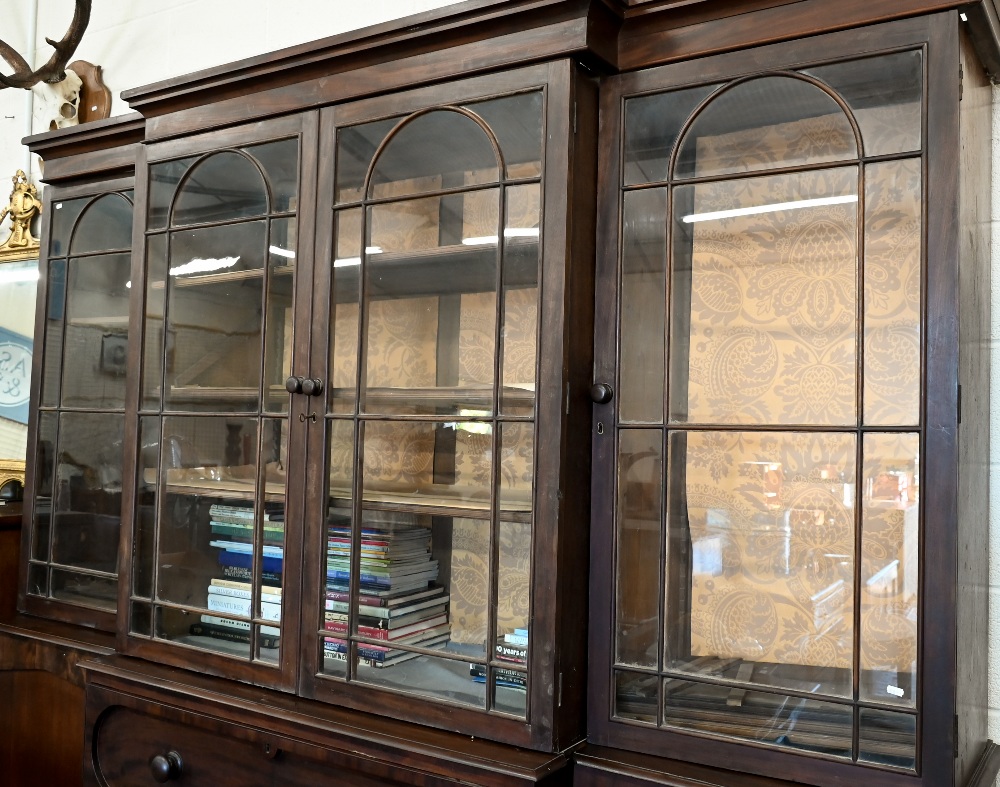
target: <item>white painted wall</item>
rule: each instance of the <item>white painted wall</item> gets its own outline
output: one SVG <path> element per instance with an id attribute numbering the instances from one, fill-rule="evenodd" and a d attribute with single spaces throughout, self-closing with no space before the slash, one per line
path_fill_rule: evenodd
<path id="1" fill-rule="evenodd" d="M 283 4 L 267 0 L 132 0 L 95 0 L 91 23 L 76 57 L 103 66 L 105 80 L 114 95 L 113 115 L 129 111 L 118 96 L 123 90 L 457 2 L 453 0 L 377 0 L 363 4 L 352 0 L 300 0 Z M 1000 741 L 1000 395 L 993 402 L 991 509 L 991 557 L 990 566 L 991 636 L 989 709 L 991 738 Z M 25 152 L 19 141 L 24 134 L 26 109 L 23 90 L 0 90 L 0 199 L 6 198 L 8 178 L 24 164 Z M 1000 392 L 1000 88 L 994 88 L 994 168 L 993 223 L 994 236 L 993 321 L 992 339 L 995 349 L 992 374 Z M 43 37 L 61 38 L 72 17 L 73 0 L 38 0 L 36 65 L 46 60 L 51 52 Z M 0 37 L 20 51 L 25 52 L 32 4 L 30 0 L 0 0 L 3 22 Z M 34 162 L 32 180 L 37 183 L 40 175 Z M 8 233 L 0 227 L 0 240 Z M 3 73 L 10 71 L 0 62 Z M 33 133 L 45 130 L 35 126 Z"/>

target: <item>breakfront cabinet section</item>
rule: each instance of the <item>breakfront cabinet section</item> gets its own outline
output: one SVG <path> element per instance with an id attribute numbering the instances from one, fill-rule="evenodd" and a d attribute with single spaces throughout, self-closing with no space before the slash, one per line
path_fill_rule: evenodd
<path id="1" fill-rule="evenodd" d="M 959 577 L 956 556 L 985 526 L 985 518 L 958 516 L 959 434 L 985 429 L 985 407 L 969 405 L 958 428 L 958 220 L 975 227 L 976 201 L 986 202 L 979 173 L 959 206 L 956 151 L 962 139 L 969 165 L 988 168 L 982 112 L 959 115 L 959 33 L 957 15 L 939 15 L 611 78 L 603 98 L 602 176 L 598 313 L 618 316 L 597 328 L 597 380 L 614 386 L 615 399 L 595 406 L 594 512 L 589 737 L 598 744 L 813 784 L 947 785 L 963 782 L 970 766 L 957 747 L 981 748 L 986 736 L 982 711 L 956 705 L 966 682 L 983 688 L 984 670 L 958 670 L 959 637 L 955 614 L 955 589 L 982 569 L 965 560 Z M 963 339 L 963 368 L 981 369 L 986 360 Z M 961 259 L 980 283 L 989 255 Z M 957 740 L 956 714 L 971 714 L 965 740 Z M 978 77 L 964 99 L 981 103 Z M 981 313 L 966 320 L 975 344 Z M 969 493 L 985 500 L 985 485 Z"/>
<path id="2" fill-rule="evenodd" d="M 130 301 L 134 157 L 143 121 L 128 115 L 68 137 L 48 134 L 33 138 L 32 148 L 48 158 L 35 337 L 35 357 L 31 385 L 33 406 L 30 420 L 19 601 L 21 611 L 114 632 L 118 582 Z"/>
<path id="3" fill-rule="evenodd" d="M 588 466 L 593 272 L 570 261 L 592 257 L 596 88 L 568 60 L 179 140 L 148 145 L 138 178 L 144 268 L 137 284 L 139 367 L 130 395 L 135 411 L 126 476 L 135 481 L 123 504 L 133 520 L 124 549 L 131 559 L 119 597 L 125 652 L 351 707 L 549 752 L 583 736 L 584 628 L 587 497 L 559 493 Z M 575 103 L 589 120 L 572 130 Z"/>

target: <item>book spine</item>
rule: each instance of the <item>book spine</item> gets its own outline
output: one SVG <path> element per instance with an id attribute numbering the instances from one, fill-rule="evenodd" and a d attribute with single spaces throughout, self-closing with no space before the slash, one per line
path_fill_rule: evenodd
<path id="1" fill-rule="evenodd" d="M 241 599 L 252 599 L 252 592 L 250 588 L 237 588 L 221 585 L 217 585 L 213 583 L 209 587 L 209 595 L 228 596 Z M 262 590 L 261 597 L 262 602 L 277 604 L 281 604 L 281 596 L 275 594 L 267 593 L 266 590 Z"/>
<path id="2" fill-rule="evenodd" d="M 242 580 L 248 582 L 252 579 L 252 574 L 249 567 L 225 565 L 222 570 L 223 577 L 229 579 Z M 282 573 L 264 570 L 261 575 L 262 580 L 265 585 L 271 584 L 280 587 L 282 579 L 281 574 Z"/>
<path id="3" fill-rule="evenodd" d="M 358 634 L 375 639 L 388 640 L 390 636 L 390 630 L 378 628 L 358 625 Z M 348 632 L 348 623 L 345 621 L 326 621 L 325 628 L 335 634 L 346 635 Z"/>
<path id="4" fill-rule="evenodd" d="M 223 612 L 251 617 L 251 602 L 249 598 L 239 598 L 209 593 L 208 598 L 208 609 L 212 611 Z M 281 621 L 281 603 L 261 602 L 261 617 L 268 620 Z"/>
<path id="5" fill-rule="evenodd" d="M 376 596 L 362 595 L 357 596 L 359 605 L 377 607 L 383 607 L 388 606 L 387 600 Z M 350 594 L 347 592 L 333 591 L 328 591 L 326 595 L 328 601 L 341 602 L 346 603 L 350 601 Z"/>

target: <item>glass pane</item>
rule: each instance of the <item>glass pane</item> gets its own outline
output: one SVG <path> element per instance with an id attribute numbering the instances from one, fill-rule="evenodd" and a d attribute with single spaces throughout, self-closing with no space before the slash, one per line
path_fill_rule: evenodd
<path id="1" fill-rule="evenodd" d="M 657 694 L 659 679 L 656 675 L 615 671 L 615 688 L 614 713 L 615 717 L 653 724 L 657 724 L 658 712 L 658 699 Z"/>
<path id="2" fill-rule="evenodd" d="M 174 204 L 171 225 L 176 226 L 222 221 L 262 215 L 268 213 L 268 192 L 262 175 L 256 164 L 245 155 L 231 150 L 209 155 L 198 163 L 186 177 Z"/>
<path id="3" fill-rule="evenodd" d="M 3 458 L 24 460 L 27 441 L 28 405 L 30 396 L 34 329 L 39 268 L 37 259 L 5 263 L 0 268 L 0 442 Z"/>
<path id="4" fill-rule="evenodd" d="M 468 662 L 415 654 L 402 648 L 394 648 L 372 645 L 358 645 L 357 680 L 369 684 L 483 709 L 486 707 L 486 684 L 477 682 L 471 674 Z M 336 640 L 328 640 L 330 646 L 326 652 L 331 655 L 344 646 L 338 644 Z"/>
<path id="5" fill-rule="evenodd" d="M 438 562 L 442 565 L 442 582 L 449 582 L 450 606 L 451 648 L 474 658 L 486 659 L 486 644 L 489 632 L 488 623 L 489 597 L 491 577 L 490 525 L 485 519 L 455 518 L 450 529 L 438 526 L 435 530 L 434 548 L 444 550 L 444 558 Z M 523 625 L 510 625 L 511 630 L 527 627 Z M 504 645 L 502 637 L 497 643 L 497 649 Z M 509 612 L 514 613 L 513 605 Z"/>
<path id="6" fill-rule="evenodd" d="M 44 596 L 48 596 L 48 568 L 43 565 L 36 565 L 34 564 L 29 566 L 28 593 L 32 595 Z"/>
<path id="7" fill-rule="evenodd" d="M 330 400 L 331 411 L 337 413 L 353 412 L 356 398 L 358 359 L 358 330 L 359 274 L 361 262 L 362 232 L 362 210 L 357 208 L 338 211 L 334 215 L 336 242 L 336 251 L 332 274 L 331 322 L 330 377 L 333 390 Z"/>
<path id="8" fill-rule="evenodd" d="M 128 364 L 128 332 L 129 288 L 131 259 L 129 254 L 115 254 L 73 259 L 69 261 L 64 358 L 63 362 L 62 403 L 64 407 L 112 408 L 123 409 L 125 400 L 125 376 Z"/>
<path id="9" fill-rule="evenodd" d="M 504 231 L 503 287 L 502 373 L 501 411 L 509 414 L 528 415 L 533 414 L 538 321 L 538 274 L 540 251 L 539 235 L 540 215 L 540 186 L 536 184 L 507 188 L 506 220 Z M 462 363 L 473 353 L 462 346 Z M 468 340 L 463 334 L 463 343 Z"/>
<path id="10" fill-rule="evenodd" d="M 493 686 L 492 706 L 494 710 L 524 718 L 527 714 L 527 698 L 528 678 L 527 673 L 506 667 L 492 667 Z M 485 667 L 481 665 L 475 664 L 470 666 L 470 676 L 477 682 L 485 682 Z"/>
<path id="11" fill-rule="evenodd" d="M 58 458 L 54 475 L 52 561 L 65 565 L 112 573 L 116 571 L 121 510 L 123 419 L 120 414 L 62 413 L 59 418 Z"/>
<path id="12" fill-rule="evenodd" d="M 131 241 L 133 208 L 132 203 L 118 194 L 106 194 L 91 202 L 81 216 L 73 232 L 69 251 L 73 254 L 79 254 L 98 251 L 127 250 L 131 249 Z"/>
<path id="13" fill-rule="evenodd" d="M 131 635 L 136 635 L 146 637 L 152 636 L 152 606 L 146 603 L 134 602 L 131 604 L 130 627 L 129 631 Z"/>
<path id="14" fill-rule="evenodd" d="M 915 434 L 867 434 L 864 439 L 864 495 L 862 505 L 861 622 L 860 642 L 862 675 L 859 691 L 861 699 L 914 707 L 917 669 L 919 549 L 920 533 L 919 502 L 919 436 Z"/>
<path id="15" fill-rule="evenodd" d="M 531 562 L 531 524 L 527 522 L 514 522 L 500 521 L 497 528 L 498 548 L 496 613 L 497 630 L 496 635 L 498 646 L 503 645 L 506 653 L 515 655 L 527 663 L 529 639 Z"/>
<path id="16" fill-rule="evenodd" d="M 32 542 L 31 559 L 49 561 L 51 516 L 55 471 L 55 459 L 58 417 L 55 412 L 40 412 L 38 418 L 38 432 L 36 452 L 36 469 L 34 521 L 34 529 Z"/>
<path id="17" fill-rule="evenodd" d="M 914 770 L 916 765 L 916 717 L 912 715 L 872 709 L 862 708 L 860 712 L 859 727 L 859 748 L 858 759 L 861 761 Z"/>
<path id="18" fill-rule="evenodd" d="M 399 122 L 399 117 L 340 129 L 337 136 L 337 152 L 335 197 L 338 204 L 361 200 L 363 196 L 364 182 L 369 166 L 378 147 L 386 136 Z"/>
<path id="19" fill-rule="evenodd" d="M 325 576 L 325 614 L 322 626 L 346 635 L 351 598 L 350 594 L 351 556 L 353 543 L 352 516 L 354 469 L 354 422 L 349 420 L 329 420 L 328 425 L 328 447 L 330 486 L 328 491 L 327 518 L 327 562 Z M 367 617 L 380 617 L 391 612 L 382 597 L 362 592 L 359 597 L 359 622 Z M 370 537 L 377 543 L 368 545 L 374 549 L 373 554 L 390 551 L 391 545 L 375 537 L 378 533 L 361 531 L 362 555 L 367 552 L 364 542 Z M 326 658 L 323 662 L 326 674 L 346 676 L 347 670 L 346 660 Z"/>
<path id="20" fill-rule="evenodd" d="M 501 438 L 500 455 L 500 474 L 497 494 L 498 498 L 498 508 L 502 515 L 513 517 L 520 513 L 520 520 L 530 524 L 534 473 L 534 447 L 535 429 L 532 423 L 501 423 L 499 426 Z M 526 533 L 530 539 L 530 530 Z"/>
<path id="21" fill-rule="evenodd" d="M 220 514 L 231 514 L 238 523 L 257 522 L 257 512 L 254 505 L 257 476 L 257 426 L 255 420 L 217 417 L 175 417 L 163 419 L 159 475 L 159 503 L 157 599 L 206 609 L 206 595 L 212 580 L 220 578 L 248 583 L 262 570 L 265 583 L 280 584 L 282 558 L 280 553 L 263 554 L 263 565 L 255 565 L 251 545 L 243 537 L 213 532 L 213 523 Z M 277 486 L 277 500 L 268 502 L 262 515 L 278 509 L 283 513 L 282 486 Z M 144 482 L 150 483 L 155 479 L 147 468 Z"/>
<path id="22" fill-rule="evenodd" d="M 168 372 L 170 387 L 164 399 L 164 408 L 187 410 L 253 411 L 258 409 L 261 372 L 261 319 L 263 292 L 263 253 L 266 246 L 266 222 L 253 222 L 175 233 L 171 237 L 171 268 L 167 298 L 168 318 L 168 343 L 174 350 L 167 355 L 173 369 Z"/>
<path id="23" fill-rule="evenodd" d="M 51 585 L 50 594 L 52 598 L 112 612 L 117 608 L 117 578 L 53 569 L 51 576 Z M 117 534 L 117 521 L 115 530 Z"/>
<path id="24" fill-rule="evenodd" d="M 367 267 L 367 339 L 366 412 L 462 413 L 469 409 L 492 413 L 495 347 L 497 238 L 499 192 L 493 190 L 466 195 L 461 233 L 464 245 L 448 246 L 435 255 L 419 252 L 438 249 L 437 199 L 381 205 L 371 209 L 372 224 Z M 448 281 L 447 293 L 435 297 L 416 297 L 424 294 L 441 292 L 441 281 Z M 471 236 L 489 231 L 492 236 Z"/>
<path id="25" fill-rule="evenodd" d="M 173 369 L 175 347 L 172 340 L 168 346 L 164 347 L 165 336 L 164 327 L 165 289 L 163 283 L 167 278 L 167 235 L 155 235 L 147 238 L 146 300 L 144 313 L 145 325 L 142 376 L 142 409 L 159 409 L 164 368 L 170 373 Z"/>
<path id="26" fill-rule="evenodd" d="M 619 415 L 622 421 L 663 423 L 667 240 L 667 189 L 640 190 L 623 194 L 620 329 L 620 356 Z"/>
<path id="27" fill-rule="evenodd" d="M 272 412 L 288 412 L 289 396 L 284 386 L 285 381 L 292 373 L 293 323 L 293 306 L 295 259 L 294 230 L 296 219 L 276 219 L 271 222 L 271 242 L 269 248 L 269 270 L 266 299 L 267 307 L 267 322 L 265 328 L 265 350 L 264 367 L 265 371 L 266 409 Z"/>
<path id="28" fill-rule="evenodd" d="M 910 159 L 868 165 L 865 170 L 866 179 L 864 277 L 865 286 L 864 341 L 864 423 L 872 425 L 915 425 L 919 423 L 919 397 L 921 345 L 921 249 L 922 229 L 921 159 Z"/>
<path id="29" fill-rule="evenodd" d="M 824 702 L 808 699 L 669 679 L 664 681 L 664 726 L 750 741 L 793 750 L 818 753 L 833 757 L 850 758 L 852 747 L 852 710 L 850 706 Z"/>
<path id="30" fill-rule="evenodd" d="M 802 72 L 822 80 L 838 92 L 850 107 L 861 130 L 866 155 L 873 156 L 920 150 L 921 145 L 922 53 L 917 50 L 857 60 L 809 69 Z"/>
<path id="31" fill-rule="evenodd" d="M 475 183 L 496 182 L 499 178 L 496 152 L 488 135 L 481 125 L 464 114 L 451 110 L 437 110 L 420 115 L 401 125 L 384 148 L 374 164 L 370 186 L 370 197 L 377 198 L 417 194 L 447 186 L 456 186 L 470 183 L 466 179 L 470 173 L 476 173 Z"/>
<path id="32" fill-rule="evenodd" d="M 658 667 L 657 649 L 660 627 L 659 608 L 661 582 L 660 577 L 661 531 L 663 488 L 662 432 L 658 430 L 622 430 L 619 434 L 618 486 L 617 517 L 618 521 L 616 583 L 616 662 L 628 665 Z M 710 549 L 695 545 L 694 571 L 699 572 L 699 554 L 709 558 Z"/>
<path id="33" fill-rule="evenodd" d="M 133 527 L 134 537 L 133 585 L 132 594 L 144 598 L 153 598 L 153 577 L 157 499 L 157 468 L 159 461 L 160 429 L 160 417 L 147 416 L 139 418 L 139 453 L 138 457 L 135 523 Z"/>
<path id="34" fill-rule="evenodd" d="M 78 198 L 80 199 L 63 200 L 55 202 L 51 216 L 52 227 L 50 232 L 49 253 L 50 258 L 68 255 L 70 238 L 80 214 L 90 202 L 90 198 Z"/>
<path id="35" fill-rule="evenodd" d="M 483 119 L 498 139 L 507 169 L 507 178 L 538 177 L 541 173 L 543 98 L 541 90 L 472 104 L 464 105 Z"/>
<path id="36" fill-rule="evenodd" d="M 297 190 L 298 186 L 298 138 L 292 138 L 246 148 L 242 149 L 253 156 L 263 168 L 270 186 L 271 202 L 271 212 L 295 211 L 298 206 Z"/>
<path id="37" fill-rule="evenodd" d="M 193 157 L 154 164 L 149 167 L 149 204 L 147 222 L 147 228 L 153 230 L 166 228 L 169 210 L 177 185 L 184 174 L 196 159 Z"/>
<path id="38" fill-rule="evenodd" d="M 663 181 L 667 179 L 669 162 L 678 135 L 687 118 L 719 85 L 706 85 L 693 88 L 652 95 L 631 98 L 625 101 L 623 184 L 628 185 Z"/>
<path id="39" fill-rule="evenodd" d="M 781 76 L 772 76 L 747 80 L 720 94 L 700 113 L 681 140 L 674 175 L 678 178 L 714 176 L 853 159 L 859 157 L 855 133 L 841 106 L 824 90 L 804 80 Z"/>
<path id="40" fill-rule="evenodd" d="M 62 355 L 64 336 L 64 324 L 66 300 L 66 260 L 56 259 L 49 262 L 47 282 L 47 309 L 46 313 L 44 359 L 41 401 L 42 406 L 54 406 L 59 404 L 62 369 Z"/>
<path id="41" fill-rule="evenodd" d="M 849 697 L 852 693 L 854 582 L 854 517 L 851 481 L 855 476 L 856 437 L 846 434 L 696 432 L 671 434 L 667 471 L 669 539 L 667 559 L 666 664 L 673 671 L 715 675 L 752 684 Z"/>
<path id="42" fill-rule="evenodd" d="M 427 513 L 452 510 L 478 512 L 484 517 L 490 509 L 490 483 L 492 476 L 492 426 L 488 423 L 457 423 L 454 428 L 438 428 L 436 424 L 413 422 L 366 422 L 364 434 L 364 468 L 363 491 L 366 507 L 373 509 L 390 505 L 407 505 Z M 437 444 L 448 439 L 439 432 L 454 432 L 452 460 L 453 467 L 446 467 L 448 457 L 436 449 Z"/>
<path id="43" fill-rule="evenodd" d="M 680 187 L 674 191 L 674 257 L 672 278 L 671 419 L 681 422 L 852 425 L 856 423 L 857 215 L 857 168 L 851 167 Z"/>

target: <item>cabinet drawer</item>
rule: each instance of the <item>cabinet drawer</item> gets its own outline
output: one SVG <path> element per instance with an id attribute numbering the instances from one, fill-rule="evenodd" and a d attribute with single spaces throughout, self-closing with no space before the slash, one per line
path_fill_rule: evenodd
<path id="1" fill-rule="evenodd" d="M 107 708 L 97 721 L 92 732 L 93 769 L 87 768 L 88 783 L 111 787 L 138 787 L 166 782 L 193 787 L 217 787 L 221 784 L 303 786 L 313 787 L 336 777 L 337 783 L 371 787 L 400 784 L 448 784 L 452 782 L 409 771 L 402 782 L 386 773 L 367 774 L 353 768 L 348 756 L 298 741 L 286 740 L 249 727 L 228 724 L 208 717 L 196 717 L 166 706 L 150 704 L 147 710 L 136 710 L 118 705 Z M 384 770 L 382 764 L 370 763 L 375 771 Z"/>

